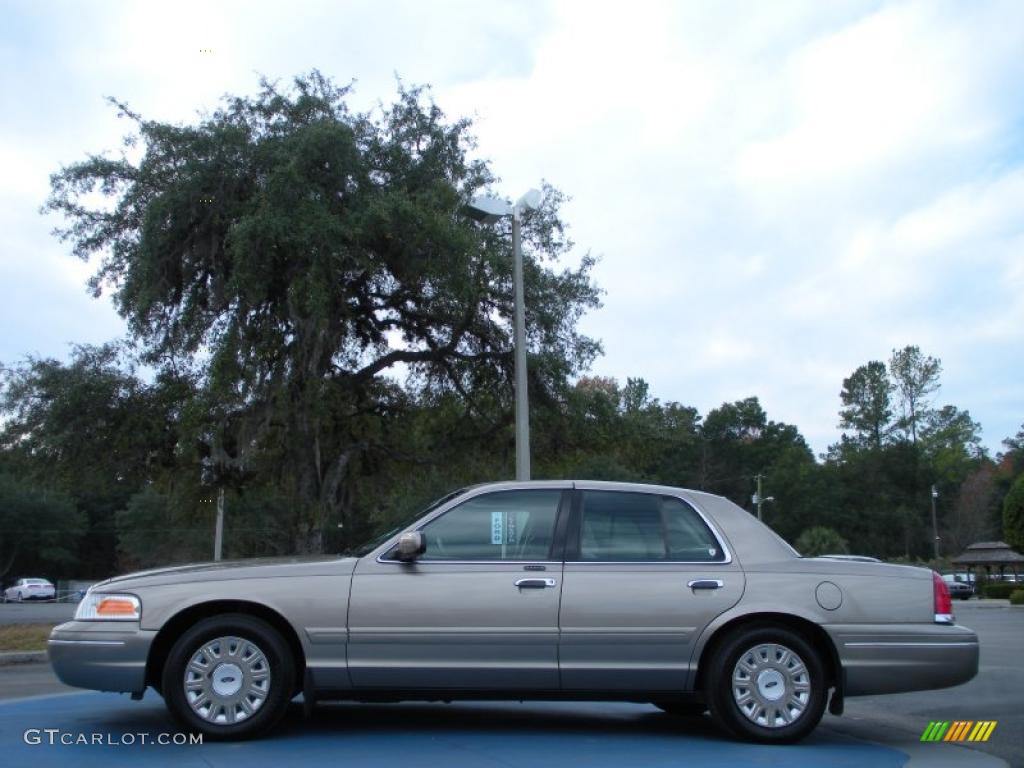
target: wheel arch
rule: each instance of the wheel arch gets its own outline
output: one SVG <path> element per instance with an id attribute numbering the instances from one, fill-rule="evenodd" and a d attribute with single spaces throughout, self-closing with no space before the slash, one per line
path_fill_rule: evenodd
<path id="1" fill-rule="evenodd" d="M 734 617 L 717 628 L 704 643 L 700 653 L 693 687 L 695 691 L 702 691 L 708 666 L 716 651 L 730 634 L 739 629 L 770 626 L 780 626 L 797 632 L 807 640 L 821 656 L 827 675 L 827 688 L 833 687 L 841 691 L 843 684 L 842 665 L 833 641 L 821 625 L 810 620 L 796 615 L 777 612 L 757 612 Z"/>
<path id="2" fill-rule="evenodd" d="M 229 613 L 243 614 L 264 620 L 281 634 L 292 653 L 296 666 L 296 684 L 301 689 L 306 663 L 305 654 L 296 630 L 285 617 L 270 607 L 256 602 L 241 600 L 214 600 L 193 604 L 183 609 L 167 620 L 159 630 L 153 641 L 148 654 L 146 668 L 146 684 L 159 691 L 163 666 L 173 644 L 188 628 L 203 619 Z"/>

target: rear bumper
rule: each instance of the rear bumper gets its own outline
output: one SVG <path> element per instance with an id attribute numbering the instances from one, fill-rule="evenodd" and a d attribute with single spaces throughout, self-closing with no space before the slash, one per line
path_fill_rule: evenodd
<path id="1" fill-rule="evenodd" d="M 977 635 L 970 629 L 957 625 L 898 624 L 894 625 L 865 625 L 825 626 L 837 650 L 845 678 L 844 693 L 848 696 L 903 692 L 944 688 L 966 683 L 978 674 L 979 648 Z"/>
<path id="2" fill-rule="evenodd" d="M 55 627 L 48 641 L 49 660 L 58 678 L 67 685 L 103 691 L 130 692 L 143 692 L 146 687 L 146 662 L 155 631 L 141 630 L 136 622 L 125 623 L 72 621 Z"/>

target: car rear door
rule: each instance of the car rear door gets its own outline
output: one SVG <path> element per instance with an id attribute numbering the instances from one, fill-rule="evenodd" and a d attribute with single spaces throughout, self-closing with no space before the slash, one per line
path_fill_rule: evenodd
<path id="1" fill-rule="evenodd" d="M 567 542 L 560 613 L 560 671 L 563 690 L 584 691 L 682 691 L 689 687 L 692 646 L 706 625 L 741 599 L 745 575 L 704 515 L 685 499 L 656 491 L 614 490 L 603 484 L 577 483 Z"/>
<path id="2" fill-rule="evenodd" d="M 558 609 L 562 580 L 561 545 L 555 531 L 565 529 L 571 501 L 571 483 L 549 483 L 544 486 L 473 493 L 458 499 L 453 505 L 418 528 L 426 539 L 427 551 L 412 563 L 397 562 L 382 555 L 366 557 L 355 568 L 350 601 L 348 663 L 352 684 L 358 688 L 531 690 L 551 691 L 558 690 Z"/>

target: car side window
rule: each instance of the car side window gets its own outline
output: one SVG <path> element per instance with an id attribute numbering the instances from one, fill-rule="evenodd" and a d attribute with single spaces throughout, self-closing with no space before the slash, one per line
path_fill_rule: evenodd
<path id="1" fill-rule="evenodd" d="M 691 506 L 676 498 L 651 494 L 605 491 L 584 491 L 580 537 L 580 561 L 673 561 L 714 562 L 724 560 L 725 555 L 708 526 Z"/>
<path id="2" fill-rule="evenodd" d="M 555 524 L 562 493 L 558 489 L 546 490 L 521 490 L 497 492 L 474 497 L 450 510 L 420 529 L 426 540 L 426 552 L 418 559 L 422 561 L 441 560 L 544 560 L 548 558 L 554 535 Z"/>

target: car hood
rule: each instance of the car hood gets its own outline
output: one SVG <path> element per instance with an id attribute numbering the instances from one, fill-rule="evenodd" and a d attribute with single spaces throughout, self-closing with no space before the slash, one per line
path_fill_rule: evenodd
<path id="1" fill-rule="evenodd" d="M 201 563 L 153 569 L 121 575 L 95 584 L 91 589 L 106 591 L 164 584 L 258 578 L 274 578 L 352 573 L 357 558 L 336 556 L 315 555 L 268 558 L 257 558 Z"/>

